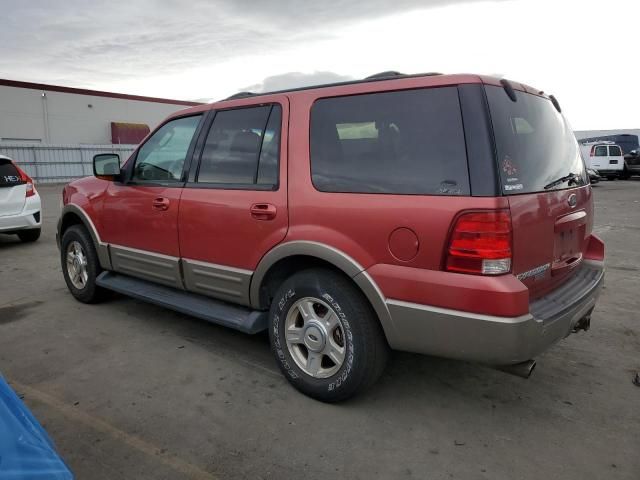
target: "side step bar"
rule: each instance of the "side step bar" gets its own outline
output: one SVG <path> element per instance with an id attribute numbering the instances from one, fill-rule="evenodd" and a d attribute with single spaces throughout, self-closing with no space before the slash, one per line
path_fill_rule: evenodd
<path id="1" fill-rule="evenodd" d="M 245 333 L 254 334 L 267 329 L 268 313 L 254 310 L 245 307 L 233 305 L 204 296 L 157 284 L 125 275 L 106 271 L 97 276 L 96 284 L 101 287 L 138 299 L 145 301 L 214 323 L 241 331 Z"/>

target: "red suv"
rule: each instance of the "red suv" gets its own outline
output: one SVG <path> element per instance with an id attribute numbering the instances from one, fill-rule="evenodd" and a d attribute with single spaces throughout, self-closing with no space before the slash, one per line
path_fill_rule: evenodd
<path id="1" fill-rule="evenodd" d="M 533 358 L 573 331 L 586 329 L 604 278 L 604 245 L 593 233 L 592 191 L 576 141 L 556 99 L 521 83 L 473 75 L 402 75 L 389 72 L 360 81 L 262 94 L 241 93 L 218 103 L 199 106 L 173 114 L 147 137 L 121 168 L 117 155 L 99 155 L 94 158 L 94 177 L 74 181 L 65 187 L 58 236 L 64 277 L 72 294 L 82 302 L 96 302 L 112 290 L 249 333 L 267 330 L 276 360 L 287 379 L 303 393 L 324 401 L 341 401 L 373 383 L 383 371 L 389 348 L 485 363 L 528 377 L 535 364 Z"/>

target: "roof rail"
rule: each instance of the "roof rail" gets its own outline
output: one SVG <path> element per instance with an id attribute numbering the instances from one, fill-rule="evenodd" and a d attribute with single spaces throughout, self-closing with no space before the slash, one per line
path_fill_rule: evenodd
<path id="1" fill-rule="evenodd" d="M 436 72 L 431 72 L 415 74 L 404 74 L 394 71 L 388 71 L 375 74 L 360 80 L 352 80 L 327 84 L 313 85 L 291 88 L 280 90 L 256 93 L 254 92 L 240 92 L 230 96 L 223 100 L 230 100 L 246 98 L 255 96 L 259 96 L 288 93 L 307 90 L 358 84 L 363 83 L 390 80 L 396 78 L 412 78 L 443 75 L 442 73 Z"/>
<path id="2" fill-rule="evenodd" d="M 239 92 L 228 97 L 223 100 L 230 100 L 246 98 L 251 97 L 257 95 L 256 93 L 247 91 L 243 91 L 245 92 Z"/>
<path id="3" fill-rule="evenodd" d="M 401 76 L 402 76 L 406 75 L 397 71 L 383 71 L 385 72 L 381 72 L 365 77 L 365 80 L 379 79 L 383 78 L 387 78 Z"/>

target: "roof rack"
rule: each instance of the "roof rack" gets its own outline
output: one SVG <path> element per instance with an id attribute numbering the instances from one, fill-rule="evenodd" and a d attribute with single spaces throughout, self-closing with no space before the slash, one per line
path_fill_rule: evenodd
<path id="1" fill-rule="evenodd" d="M 228 97 L 223 100 L 229 100 L 246 98 L 254 96 L 259 94 L 257 94 L 253 92 L 246 91 L 242 92 L 239 92 Z"/>

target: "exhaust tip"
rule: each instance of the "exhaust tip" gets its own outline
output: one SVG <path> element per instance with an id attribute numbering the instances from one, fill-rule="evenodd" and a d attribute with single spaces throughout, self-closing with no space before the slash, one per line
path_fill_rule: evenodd
<path id="1" fill-rule="evenodd" d="M 498 370 L 523 378 L 528 379 L 533 372 L 536 366 L 536 361 L 532 359 L 523 362 L 511 365 L 507 365 L 496 367 Z"/>

